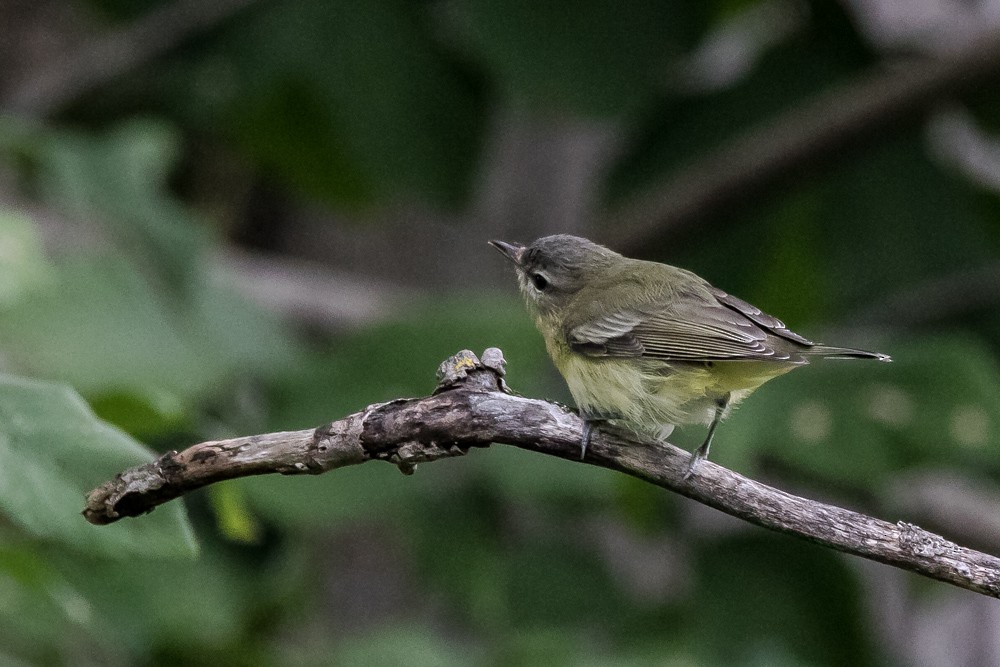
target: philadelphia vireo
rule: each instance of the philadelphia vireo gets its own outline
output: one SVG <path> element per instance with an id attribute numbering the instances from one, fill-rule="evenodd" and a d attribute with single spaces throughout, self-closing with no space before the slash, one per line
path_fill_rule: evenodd
<path id="1" fill-rule="evenodd" d="M 663 441 L 677 424 L 707 424 L 708 436 L 692 456 L 686 477 L 707 457 L 716 428 L 729 411 L 763 383 L 808 362 L 811 357 L 891 359 L 884 354 L 817 344 L 786 328 L 782 322 L 750 304 L 715 287 L 692 272 L 664 264 L 627 258 L 587 239 L 568 235 L 543 236 L 527 246 L 497 240 L 489 242 L 515 265 L 521 291 L 546 344 L 547 351 L 567 383 L 585 422 L 580 454 L 583 459 L 595 423 L 606 421 L 640 435 Z"/>

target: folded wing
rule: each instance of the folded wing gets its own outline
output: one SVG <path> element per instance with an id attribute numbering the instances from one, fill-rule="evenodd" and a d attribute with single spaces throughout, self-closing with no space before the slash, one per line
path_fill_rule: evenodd
<path id="1" fill-rule="evenodd" d="M 575 326 L 566 332 L 568 344 L 577 351 L 592 356 L 621 357 L 644 357 L 665 360 L 690 361 L 739 360 L 803 361 L 800 353 L 813 345 L 811 341 L 787 329 L 782 322 L 748 303 L 715 288 L 709 288 L 708 293 L 689 293 L 674 296 L 668 301 L 613 312 Z"/>

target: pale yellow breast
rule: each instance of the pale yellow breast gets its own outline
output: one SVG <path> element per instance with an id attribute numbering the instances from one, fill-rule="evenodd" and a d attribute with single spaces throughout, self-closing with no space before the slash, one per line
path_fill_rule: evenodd
<path id="1" fill-rule="evenodd" d="M 565 380 L 579 408 L 598 415 L 620 415 L 633 430 L 653 434 L 668 424 L 708 424 L 714 419 L 717 398 L 729 394 L 731 406 L 736 404 L 765 382 L 794 368 L 796 364 L 748 361 L 717 362 L 709 366 L 698 364 L 671 364 L 655 360 L 588 357 L 571 351 L 564 343 L 554 341 L 546 347 Z"/>

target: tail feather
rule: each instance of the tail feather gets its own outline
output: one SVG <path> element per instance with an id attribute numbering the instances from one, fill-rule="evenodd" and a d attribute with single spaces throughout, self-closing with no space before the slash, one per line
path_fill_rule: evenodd
<path id="1" fill-rule="evenodd" d="M 885 354 L 849 348 L 844 348 L 817 344 L 804 351 L 806 355 L 837 359 L 875 359 L 882 362 L 892 362 L 891 356 Z"/>

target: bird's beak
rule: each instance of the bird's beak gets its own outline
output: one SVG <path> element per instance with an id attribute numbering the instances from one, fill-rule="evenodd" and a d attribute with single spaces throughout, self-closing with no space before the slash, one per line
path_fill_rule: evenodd
<path id="1" fill-rule="evenodd" d="M 525 247 L 526 246 L 516 243 L 510 243 L 498 240 L 492 240 L 488 243 L 495 248 L 516 265 L 520 267 Z"/>

